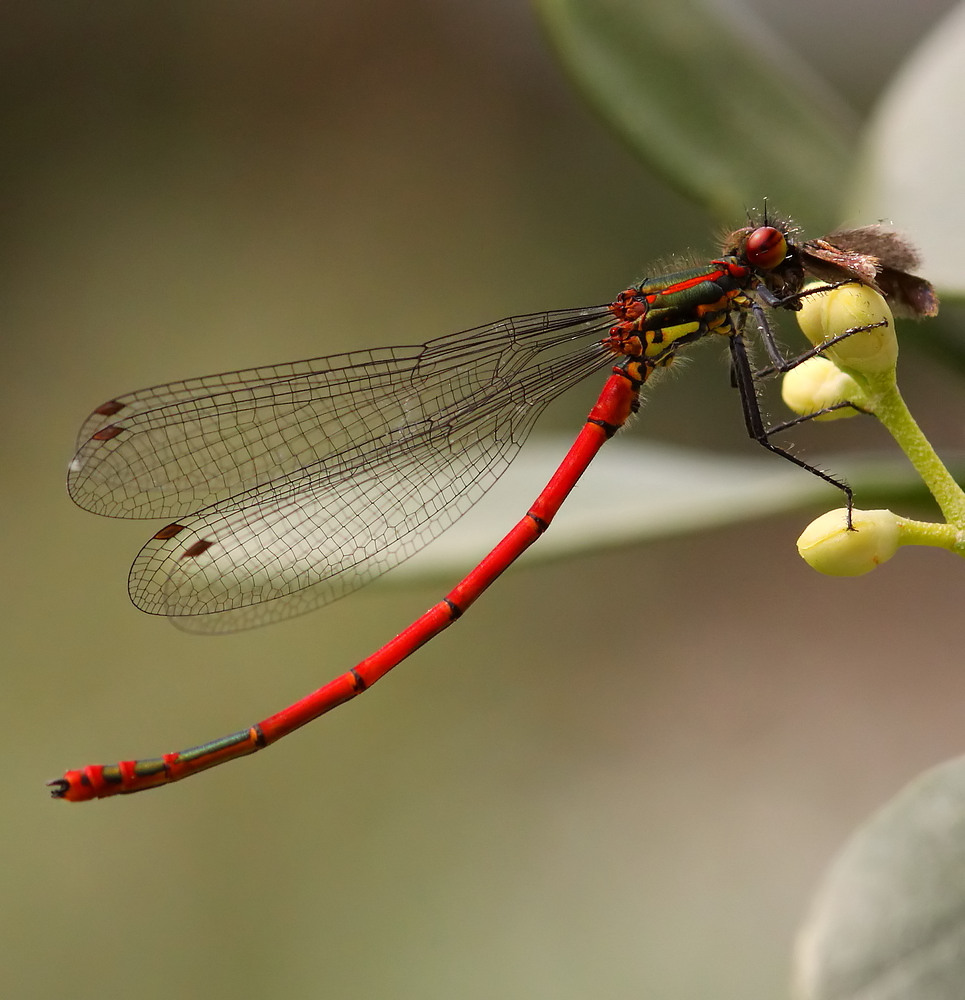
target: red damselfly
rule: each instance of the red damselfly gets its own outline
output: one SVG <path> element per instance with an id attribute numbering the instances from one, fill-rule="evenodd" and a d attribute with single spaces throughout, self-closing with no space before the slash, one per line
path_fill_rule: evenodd
<path id="1" fill-rule="evenodd" d="M 685 346 L 714 335 L 726 338 L 748 434 L 764 446 L 851 496 L 847 485 L 772 443 L 758 404 L 756 385 L 762 375 L 786 371 L 824 347 L 785 360 L 773 339 L 763 307 L 798 309 L 806 275 L 831 282 L 860 281 L 877 286 L 901 312 L 931 316 L 938 308 L 930 284 L 909 273 L 918 263 L 900 237 L 874 226 L 801 243 L 789 223 L 765 219 L 727 235 L 719 257 L 702 266 L 646 280 L 605 305 L 518 316 L 416 346 L 375 349 L 170 383 L 115 398 L 97 408 L 82 426 L 67 485 L 78 505 L 109 517 L 173 518 L 145 544 L 130 570 L 131 600 L 145 612 L 173 617 L 192 631 L 230 631 L 282 620 L 338 599 L 406 559 L 446 529 L 496 482 L 549 402 L 585 376 L 609 367 L 611 371 L 582 429 L 552 478 L 520 521 L 446 597 L 372 655 L 310 695 L 252 727 L 199 746 L 164 756 L 72 770 L 49 784 L 54 797 L 77 801 L 139 791 L 171 782 L 263 748 L 362 692 L 451 623 L 540 536 L 597 452 L 637 409 L 641 388 Z M 744 337 L 748 316 L 755 319 L 770 364 L 763 373 L 752 370 Z"/>

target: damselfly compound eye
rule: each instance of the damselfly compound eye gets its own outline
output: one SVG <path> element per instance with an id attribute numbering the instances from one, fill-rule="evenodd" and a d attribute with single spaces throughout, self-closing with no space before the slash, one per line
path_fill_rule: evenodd
<path id="1" fill-rule="evenodd" d="M 788 253 L 788 246 L 784 234 L 778 229 L 768 226 L 762 226 L 754 230 L 747 238 L 744 251 L 747 262 L 754 267 L 766 270 L 773 269 L 783 262 Z"/>

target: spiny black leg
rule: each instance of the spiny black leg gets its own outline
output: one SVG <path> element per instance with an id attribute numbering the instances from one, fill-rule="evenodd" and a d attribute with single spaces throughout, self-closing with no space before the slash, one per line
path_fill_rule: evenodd
<path id="1" fill-rule="evenodd" d="M 787 421 L 769 426 L 766 430 L 768 436 L 779 433 L 812 420 L 823 415 L 842 409 L 851 408 L 859 413 L 868 415 L 869 411 L 863 409 L 852 402 L 843 401 L 810 413 L 798 416 Z"/>
<path id="2" fill-rule="evenodd" d="M 765 312 L 763 308 L 759 303 L 751 301 L 751 309 L 758 327 L 761 339 L 772 363 L 772 367 L 764 370 L 767 372 L 782 371 L 787 360 L 781 351 L 776 342 Z"/>
<path id="3" fill-rule="evenodd" d="M 822 294 L 843 286 L 851 284 L 863 284 L 855 278 L 848 278 L 807 289 L 782 297 L 777 295 L 762 284 L 755 290 L 755 294 L 770 308 L 782 308 L 794 311 L 798 308 L 801 300 L 816 294 Z"/>
<path id="4" fill-rule="evenodd" d="M 748 435 L 768 450 L 782 457 L 839 489 L 844 493 L 847 499 L 847 518 L 849 531 L 853 528 L 852 519 L 853 493 L 850 487 L 842 481 L 816 468 L 769 441 L 769 432 L 764 424 L 757 397 L 755 377 L 750 365 L 745 345 L 741 333 L 736 331 L 728 340 L 731 355 L 732 369 L 740 395 L 743 415 Z"/>
<path id="5" fill-rule="evenodd" d="M 792 358 L 785 357 L 775 340 L 761 303 L 771 308 L 782 308 L 794 311 L 800 308 L 801 299 L 817 294 L 824 294 L 837 288 L 852 284 L 861 284 L 854 279 L 845 279 L 840 281 L 809 289 L 781 298 L 762 285 L 754 292 L 760 302 L 751 300 L 751 309 L 759 328 L 761 338 L 771 362 L 771 366 L 755 372 L 755 377 L 760 378 L 780 372 L 785 373 L 813 357 L 821 355 L 831 347 L 855 334 L 888 325 L 885 319 L 877 323 L 853 327 L 820 344 Z"/>
<path id="6" fill-rule="evenodd" d="M 767 345 L 767 337 L 771 337 L 771 343 L 777 352 L 776 357 L 769 348 L 768 352 L 774 362 L 772 366 L 754 372 L 754 378 L 759 379 L 780 373 L 784 374 L 816 356 L 821 356 L 830 348 L 834 347 L 838 343 L 858 333 L 866 332 L 889 324 L 887 320 L 882 320 L 876 323 L 851 328 L 791 358 L 786 358 L 780 355 L 772 336 L 768 327 L 766 337 L 762 328 L 762 339 Z"/>

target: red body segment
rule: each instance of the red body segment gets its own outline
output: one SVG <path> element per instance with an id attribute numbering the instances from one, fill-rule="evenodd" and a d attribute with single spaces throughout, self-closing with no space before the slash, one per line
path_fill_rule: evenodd
<path id="1" fill-rule="evenodd" d="M 613 370 L 579 435 L 555 473 L 526 514 L 499 543 L 448 595 L 376 652 L 313 693 L 248 729 L 202 746 L 152 759 L 124 762 L 111 766 L 95 765 L 67 772 L 59 782 L 56 796 L 75 802 L 141 791 L 178 780 L 235 758 L 246 756 L 274 742 L 360 694 L 457 619 L 548 527 L 557 511 L 605 442 L 624 424 L 637 405 L 640 383 L 618 368 Z"/>

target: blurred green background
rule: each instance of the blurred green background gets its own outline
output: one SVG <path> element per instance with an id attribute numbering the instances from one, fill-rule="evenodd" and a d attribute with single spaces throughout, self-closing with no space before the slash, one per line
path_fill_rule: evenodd
<path id="1" fill-rule="evenodd" d="M 960 658 L 961 567 L 943 552 L 907 551 L 868 579 L 820 578 L 798 560 L 793 543 L 808 513 L 511 571 L 474 611 L 367 695 L 266 753 L 153 794 L 76 806 L 46 800 L 42 782 L 73 766 L 181 748 L 244 726 L 301 696 L 369 653 L 439 597 L 439 584 L 383 586 L 290 624 L 225 638 L 194 638 L 135 611 L 125 596 L 125 568 L 156 525 L 102 521 L 71 506 L 62 484 L 76 426 L 92 407 L 121 391 L 195 374 L 429 337 L 517 312 L 603 301 L 671 251 L 709 252 L 711 220 L 651 177 L 570 91 L 525 3 L 329 2 L 313 4 L 28 5 L 4 14 L 4 392 L 4 843 L 0 988 L 13 998 L 310 997 L 369 998 L 770 998 L 784 994 L 793 934 L 824 863 L 854 825 L 921 769 L 964 749 L 965 678 Z M 864 112 L 907 50 L 950 4 L 797 4 L 757 0 L 760 15 Z M 712 349 L 653 398 L 632 434 L 752 455 L 720 357 Z M 961 447 L 960 385 L 909 352 L 902 384 L 936 444 Z M 848 439 L 887 445 L 875 431 L 823 428 L 800 436 L 814 458 Z M 592 384 L 559 402 L 544 426 L 576 430 L 596 389 Z"/>

